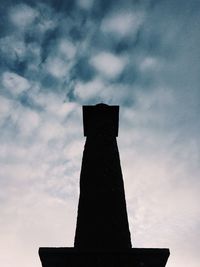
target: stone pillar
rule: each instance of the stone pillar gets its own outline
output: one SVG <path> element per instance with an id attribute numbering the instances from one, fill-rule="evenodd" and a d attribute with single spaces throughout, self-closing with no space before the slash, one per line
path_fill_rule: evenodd
<path id="1" fill-rule="evenodd" d="M 81 173 L 80 178 L 80 194 L 75 242 L 74 246 L 78 248 L 106 249 L 110 248 L 114 249 L 131 248 L 131 242 L 127 214 L 122 174 L 116 138 L 118 134 L 118 126 L 119 106 L 109 106 L 104 104 L 100 104 L 95 106 L 83 106 L 84 135 L 86 136 L 86 141 L 83 156 Z"/>

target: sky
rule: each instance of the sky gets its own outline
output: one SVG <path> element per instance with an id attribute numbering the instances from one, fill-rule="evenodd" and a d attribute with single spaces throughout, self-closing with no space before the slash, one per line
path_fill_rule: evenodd
<path id="1" fill-rule="evenodd" d="M 63 0 L 33 1 L 1 0 L 0 11 L 0 179 L 0 266 L 5 267 L 37 267 L 41 266 L 38 254 L 38 247 L 52 247 L 73 246 L 79 193 L 79 183 L 82 155 L 85 139 L 83 135 L 82 105 L 94 105 L 101 102 L 112 105 L 120 105 L 120 116 L 118 141 L 125 188 L 129 222 L 133 247 L 151 248 L 169 248 L 171 253 L 166 267 L 198 267 L 200 243 L 199 235 L 200 221 L 200 141 L 199 137 L 200 125 L 199 115 L 200 109 L 200 2 L 196 0 L 125 0 Z"/>

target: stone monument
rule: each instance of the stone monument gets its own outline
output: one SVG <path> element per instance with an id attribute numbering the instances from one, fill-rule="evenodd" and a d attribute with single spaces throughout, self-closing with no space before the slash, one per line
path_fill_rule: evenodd
<path id="1" fill-rule="evenodd" d="M 83 114 L 84 136 L 86 136 L 86 141 L 83 155 L 81 172 L 80 177 L 80 194 L 76 229 L 74 247 L 70 248 L 39 248 L 39 254 L 43 267 L 165 267 L 169 254 L 169 249 L 145 248 L 132 248 L 128 222 L 123 180 L 116 138 L 118 136 L 119 106 L 110 106 L 103 104 L 99 104 L 95 106 L 83 106 Z"/>

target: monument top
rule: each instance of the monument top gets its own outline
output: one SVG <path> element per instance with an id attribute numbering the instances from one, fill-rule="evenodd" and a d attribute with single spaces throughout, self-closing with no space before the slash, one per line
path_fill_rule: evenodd
<path id="1" fill-rule="evenodd" d="M 118 136 L 119 113 L 119 106 L 115 105 L 111 106 L 101 103 L 94 106 L 83 106 L 83 118 L 84 132 L 84 136 L 96 136 L 100 135 L 113 136 Z"/>

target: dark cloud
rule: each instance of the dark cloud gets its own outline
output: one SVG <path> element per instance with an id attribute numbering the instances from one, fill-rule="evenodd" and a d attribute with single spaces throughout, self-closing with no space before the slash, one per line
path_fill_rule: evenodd
<path id="1" fill-rule="evenodd" d="M 78 80 L 82 80 L 83 82 L 87 82 L 91 80 L 92 80 L 92 79 L 95 75 L 95 71 L 89 63 L 88 60 L 89 59 L 85 57 L 85 58 L 83 57 L 78 60 L 76 65 L 75 68 L 76 77 Z"/>

